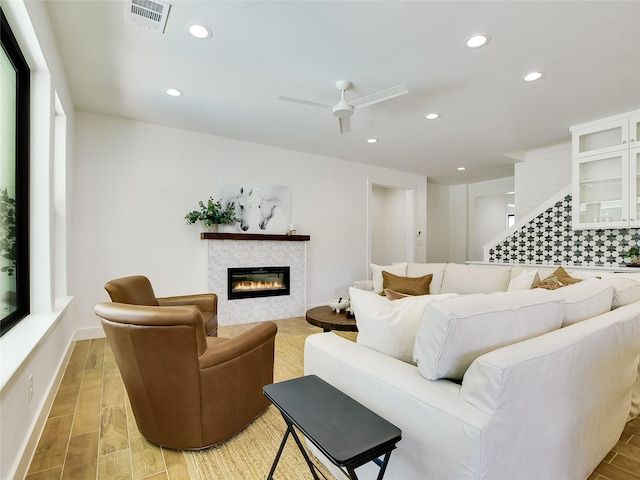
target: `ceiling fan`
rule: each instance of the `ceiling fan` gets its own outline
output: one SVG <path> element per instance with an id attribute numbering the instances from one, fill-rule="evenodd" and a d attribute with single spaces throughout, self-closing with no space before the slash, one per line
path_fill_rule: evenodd
<path id="1" fill-rule="evenodd" d="M 378 92 L 349 102 L 345 99 L 345 92 L 352 86 L 351 82 L 344 80 L 336 81 L 336 86 L 341 92 L 341 98 L 336 105 L 331 105 L 308 100 L 285 96 L 277 97 L 281 100 L 332 109 L 333 114 L 339 121 L 340 133 L 346 133 L 351 131 L 350 118 L 353 114 L 354 109 L 362 108 L 408 93 L 407 87 L 402 84 Z"/>

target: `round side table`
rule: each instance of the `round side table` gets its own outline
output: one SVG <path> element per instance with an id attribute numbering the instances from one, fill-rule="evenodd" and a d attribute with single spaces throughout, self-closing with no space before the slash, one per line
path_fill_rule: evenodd
<path id="1" fill-rule="evenodd" d="M 355 318 L 347 318 L 346 312 L 344 311 L 337 313 L 328 306 L 322 306 L 318 307 L 312 308 L 306 312 L 306 321 L 310 324 L 322 328 L 325 333 L 332 330 L 341 331 L 358 331 Z"/>

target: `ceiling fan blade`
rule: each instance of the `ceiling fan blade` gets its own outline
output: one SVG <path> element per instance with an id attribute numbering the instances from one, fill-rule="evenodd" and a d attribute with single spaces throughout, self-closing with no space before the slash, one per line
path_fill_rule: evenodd
<path id="1" fill-rule="evenodd" d="M 345 117 L 343 118 L 339 118 L 340 133 L 349 133 L 351 130 L 350 121 L 350 117 Z"/>
<path id="2" fill-rule="evenodd" d="M 378 92 L 349 102 L 354 108 L 361 108 L 380 102 L 402 95 L 408 93 L 408 88 L 403 84 Z"/>
<path id="3" fill-rule="evenodd" d="M 318 102 L 308 100 L 285 96 L 279 96 L 278 99 L 281 100 L 296 103 L 298 103 L 325 108 L 333 108 L 333 105 L 326 104 Z"/>

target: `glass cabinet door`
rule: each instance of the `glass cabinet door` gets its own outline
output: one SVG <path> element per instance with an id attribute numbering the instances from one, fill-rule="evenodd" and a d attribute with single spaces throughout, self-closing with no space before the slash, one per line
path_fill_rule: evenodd
<path id="1" fill-rule="evenodd" d="M 640 226 L 640 147 L 630 149 L 630 189 L 629 193 L 630 203 L 630 225 L 635 226 Z"/>
<path id="2" fill-rule="evenodd" d="M 572 142 L 573 158 L 577 157 L 612 152 L 627 147 L 629 132 L 629 122 L 627 118 L 623 120 L 589 127 L 573 131 Z"/>
<path id="3" fill-rule="evenodd" d="M 613 154 L 593 155 L 579 160 L 574 163 L 573 210 L 573 223 L 580 228 L 603 228 L 627 225 L 629 217 L 629 204 L 627 200 L 629 193 L 629 163 L 628 151 Z"/>
<path id="4" fill-rule="evenodd" d="M 631 118 L 629 124 L 630 122 L 629 131 L 629 147 L 631 148 L 640 147 L 640 116 L 636 116 Z"/>

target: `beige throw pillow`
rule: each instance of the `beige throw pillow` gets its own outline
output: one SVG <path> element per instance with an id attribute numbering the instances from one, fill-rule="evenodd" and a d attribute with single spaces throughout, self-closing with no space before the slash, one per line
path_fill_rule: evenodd
<path id="1" fill-rule="evenodd" d="M 564 286 L 569 285 L 580 282 L 581 279 L 570 276 L 563 267 L 559 267 L 554 271 L 553 276 Z"/>
<path id="2" fill-rule="evenodd" d="M 429 285 L 434 275 L 431 274 L 420 277 L 414 278 L 403 276 L 398 276 L 386 271 L 382 271 L 383 283 L 383 289 L 389 289 L 399 293 L 403 293 L 409 295 L 429 295 Z"/>
<path id="3" fill-rule="evenodd" d="M 389 300 L 396 300 L 408 297 L 413 295 L 410 295 L 394 291 L 385 287 L 384 292 L 384 296 Z"/>
<path id="4" fill-rule="evenodd" d="M 354 312 L 358 329 L 357 343 L 358 343 L 405 362 L 413 363 L 413 349 L 419 322 L 426 305 L 432 302 L 456 296 L 452 294 L 446 295 L 409 296 L 403 299 L 391 301 L 384 297 L 367 291 L 351 288 L 349 290 L 351 305 Z"/>
<path id="5" fill-rule="evenodd" d="M 571 277 L 566 271 L 563 267 L 558 267 L 553 273 L 539 282 L 540 283 L 535 284 L 533 288 L 543 288 L 549 290 L 555 290 L 559 288 L 581 282 L 582 279 Z"/>
<path id="6" fill-rule="evenodd" d="M 528 290 L 532 288 L 540 282 L 540 280 L 537 269 L 532 269 L 534 270 L 524 271 L 515 277 L 511 279 L 508 286 L 507 291 Z"/>
<path id="7" fill-rule="evenodd" d="M 372 273 L 373 289 L 373 293 L 379 294 L 384 290 L 383 283 L 382 271 L 386 271 L 399 276 L 406 276 L 407 262 L 403 262 L 392 265 L 382 266 L 372 263 L 371 262 L 370 266 Z"/>
<path id="8" fill-rule="evenodd" d="M 554 290 L 562 287 L 564 285 L 553 275 L 549 275 L 549 276 L 537 283 L 533 288 L 538 288 L 550 290 Z"/>

